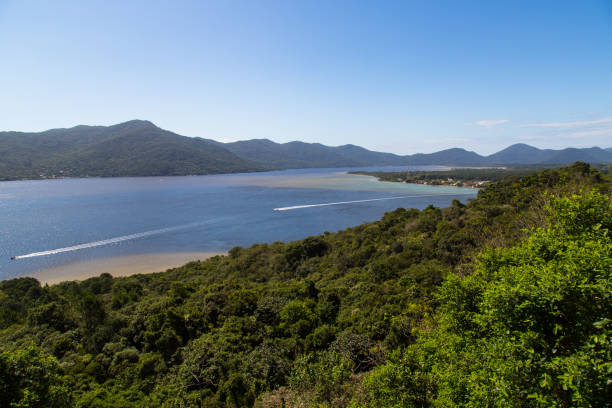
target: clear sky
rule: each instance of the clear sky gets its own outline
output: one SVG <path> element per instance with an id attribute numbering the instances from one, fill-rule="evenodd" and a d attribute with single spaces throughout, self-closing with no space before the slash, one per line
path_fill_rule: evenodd
<path id="1" fill-rule="evenodd" d="M 187 136 L 199 136 L 224 141 L 265 138 L 280 142 L 299 140 L 335 145 L 351 143 L 377 150 L 399 153 L 430 152 L 457 145 L 486 155 L 518 141 L 544 148 L 612 146 L 612 0 L 548 1 L 408 1 L 279 0 L 169 1 L 59 1 L 0 0 L 0 130 L 37 131 L 80 124 L 107 125 L 138 118 L 150 120 L 159 126 Z"/>

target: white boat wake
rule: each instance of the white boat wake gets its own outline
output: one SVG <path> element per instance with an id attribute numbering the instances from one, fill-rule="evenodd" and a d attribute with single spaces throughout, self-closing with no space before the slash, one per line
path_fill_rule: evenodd
<path id="1" fill-rule="evenodd" d="M 472 193 L 450 193 L 448 194 L 431 194 L 415 195 L 411 195 L 392 197 L 359 200 L 338 202 L 316 204 L 300 205 L 284 207 L 274 208 L 273 211 L 285 211 L 304 208 L 328 206 L 349 204 L 367 202 L 387 200 L 392 200 L 408 198 L 412 198 L 432 196 L 451 195 L 455 196 L 458 195 L 472 195 Z"/>
<path id="2" fill-rule="evenodd" d="M 113 238 L 76 245 L 68 247 L 61 248 L 15 256 L 11 258 L 15 260 L 56 254 L 90 248 L 106 245 L 117 243 L 124 241 L 136 239 L 165 233 L 201 225 L 203 223 L 192 223 L 183 225 L 142 232 Z"/>

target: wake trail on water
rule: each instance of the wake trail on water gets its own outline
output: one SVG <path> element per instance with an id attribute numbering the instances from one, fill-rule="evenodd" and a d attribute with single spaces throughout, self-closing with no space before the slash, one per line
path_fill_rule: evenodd
<path id="1" fill-rule="evenodd" d="M 101 246 L 117 243 L 124 241 L 137 239 L 179 230 L 201 225 L 204 223 L 192 223 L 177 226 L 142 232 L 118 237 L 111 238 L 104 240 L 96 241 L 67 247 L 32 253 L 16 256 L 12 258 L 16 260 L 56 254 Z"/>
<path id="2" fill-rule="evenodd" d="M 316 207 L 339 205 L 367 202 L 389 200 L 394 200 L 408 198 L 413 198 L 433 196 L 454 195 L 452 196 L 461 195 L 471 195 L 471 193 L 450 193 L 446 194 L 434 194 L 412 195 L 371 199 L 358 200 L 338 202 L 316 204 L 300 205 L 284 207 L 274 208 L 273 211 L 285 211 L 305 208 Z"/>

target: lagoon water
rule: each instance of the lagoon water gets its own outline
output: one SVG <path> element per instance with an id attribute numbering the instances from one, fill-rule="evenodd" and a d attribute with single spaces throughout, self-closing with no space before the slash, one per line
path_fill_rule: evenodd
<path id="1" fill-rule="evenodd" d="M 116 257 L 145 254 L 200 252 L 224 252 L 235 246 L 248 246 L 256 243 L 295 240 L 329 231 L 335 231 L 378 219 L 386 212 L 401 207 L 422 209 L 428 205 L 447 206 L 454 199 L 466 201 L 478 192 L 472 189 L 379 182 L 373 177 L 346 174 L 346 170 L 405 170 L 409 168 L 387 168 L 290 170 L 275 172 L 205 176 L 46 180 L 0 182 L 0 279 L 31 275 L 39 271 L 75 263 L 86 264 Z M 414 166 L 409 169 L 438 169 L 432 167 Z"/>

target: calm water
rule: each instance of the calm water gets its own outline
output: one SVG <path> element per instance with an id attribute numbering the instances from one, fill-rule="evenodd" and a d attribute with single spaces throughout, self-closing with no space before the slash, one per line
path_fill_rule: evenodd
<path id="1" fill-rule="evenodd" d="M 379 182 L 371 177 L 344 174 L 342 169 L 316 169 L 247 174 L 179 177 L 80 179 L 0 182 L 0 279 L 26 275 L 40 270 L 70 263 L 118 256 L 154 253 L 226 251 L 237 245 L 246 246 L 260 242 L 290 241 L 327 231 L 331 232 L 378 219 L 386 212 L 401 207 L 422 209 L 428 205 L 447 206 L 455 198 L 464 201 L 476 195 L 476 190 Z M 275 208 L 340 202 L 360 201 L 362 202 L 274 211 Z M 409 196 L 390 200 L 362 201 L 361 200 Z M 11 256 L 30 256 L 10 261 Z"/>

